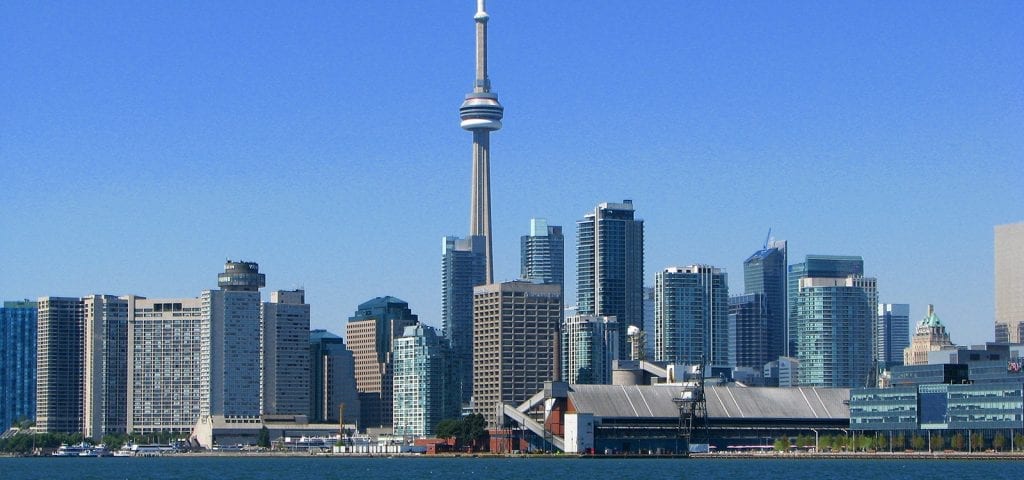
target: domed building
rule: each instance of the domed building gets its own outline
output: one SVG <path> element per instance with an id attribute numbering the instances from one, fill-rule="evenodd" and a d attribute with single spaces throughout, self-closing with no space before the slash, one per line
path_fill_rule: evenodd
<path id="1" fill-rule="evenodd" d="M 904 350 L 904 365 L 923 365 L 928 364 L 928 352 L 956 349 L 955 345 L 952 343 L 944 325 L 935 313 L 933 305 L 929 304 L 927 315 L 917 324 L 915 333 L 911 341 L 911 345 Z"/>

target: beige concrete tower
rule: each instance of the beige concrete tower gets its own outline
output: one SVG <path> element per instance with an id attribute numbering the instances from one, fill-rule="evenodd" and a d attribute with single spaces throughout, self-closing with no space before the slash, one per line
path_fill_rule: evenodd
<path id="1" fill-rule="evenodd" d="M 490 91 L 490 83 L 487 73 L 487 24 L 489 17 L 485 10 L 484 0 L 477 0 L 477 13 L 473 16 L 476 24 L 476 77 L 473 92 L 468 94 L 460 108 L 461 127 L 473 133 L 473 155 L 470 227 L 470 236 L 480 236 L 485 238 L 486 271 L 486 284 L 493 283 L 490 193 L 489 154 L 489 133 L 502 127 L 503 108 L 497 100 L 497 96 Z"/>
<path id="2" fill-rule="evenodd" d="M 995 338 L 997 342 L 1008 342 L 1017 343 L 1024 342 L 1024 222 L 995 226 L 994 264 L 995 270 Z"/>

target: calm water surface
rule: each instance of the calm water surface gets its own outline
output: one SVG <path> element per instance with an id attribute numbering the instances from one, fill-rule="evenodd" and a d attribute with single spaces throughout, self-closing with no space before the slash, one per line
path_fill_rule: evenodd
<path id="1" fill-rule="evenodd" d="M 502 480 L 691 479 L 763 480 L 776 478 L 790 480 L 854 479 L 859 480 L 917 478 L 936 480 L 948 479 L 963 480 L 1024 479 L 1024 461 L 892 460 L 657 459 L 455 458 L 312 458 L 300 457 L 266 458 L 169 457 L 165 458 L 0 458 L 0 480 L 42 479 L 168 479 L 267 480 L 395 479 L 408 480 L 431 479 L 460 480 L 498 479 Z"/>

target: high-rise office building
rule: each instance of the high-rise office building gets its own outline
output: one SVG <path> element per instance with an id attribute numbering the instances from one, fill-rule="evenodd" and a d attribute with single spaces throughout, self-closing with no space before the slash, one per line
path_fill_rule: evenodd
<path id="1" fill-rule="evenodd" d="M 36 427 L 43 432 L 81 432 L 83 425 L 82 395 L 83 391 L 83 304 L 79 298 L 59 297 L 40 297 L 38 301 L 36 407 Z"/>
<path id="2" fill-rule="evenodd" d="M 619 350 L 628 346 L 619 344 L 621 326 L 614 317 L 587 315 L 575 315 L 564 318 L 561 335 L 562 341 L 561 356 L 562 380 L 571 384 L 611 384 L 613 362 L 619 359 Z"/>
<path id="3" fill-rule="evenodd" d="M 483 415 L 492 429 L 500 425 L 498 411 L 502 404 L 518 405 L 543 388 L 544 382 L 552 380 L 556 374 L 556 358 L 559 341 L 559 324 L 562 313 L 562 298 L 561 287 L 555 284 L 536 284 L 518 281 L 476 287 L 474 291 L 474 392 L 475 412 Z"/>
<path id="4" fill-rule="evenodd" d="M 310 306 L 305 303 L 304 289 L 289 291 L 276 291 L 271 293 L 271 301 L 262 304 L 262 324 L 263 414 L 304 415 L 308 414 L 310 403 L 309 341 L 310 323 Z"/>
<path id="5" fill-rule="evenodd" d="M 521 279 L 537 283 L 555 283 L 564 287 L 564 239 L 561 226 L 548 225 L 547 219 L 535 218 L 530 221 L 530 234 L 521 237 Z"/>
<path id="6" fill-rule="evenodd" d="M 796 302 L 798 297 L 800 280 L 807 277 L 822 278 L 834 278 L 843 279 L 851 275 L 858 276 L 864 276 L 863 259 L 859 256 L 807 255 L 804 262 L 788 266 L 787 278 L 787 318 L 786 332 L 787 337 L 786 346 L 786 355 L 792 357 L 798 357 L 797 345 L 798 339 L 797 333 Z"/>
<path id="7" fill-rule="evenodd" d="M 498 101 L 497 96 L 492 92 L 487 70 L 487 24 L 490 16 L 485 12 L 484 0 L 478 0 L 478 8 L 474 18 L 476 29 L 476 72 L 473 91 L 466 96 L 460 108 L 461 128 L 473 132 L 473 156 L 470 225 L 469 236 L 482 236 L 484 243 L 485 267 L 485 283 L 491 283 L 493 279 L 492 241 L 491 230 L 489 133 L 502 127 L 503 108 Z"/>
<path id="8" fill-rule="evenodd" d="M 358 394 L 356 389 L 353 353 L 347 349 L 344 340 L 340 337 L 324 330 L 311 330 L 309 339 L 310 343 L 311 398 L 310 421 L 315 422 L 347 423 L 352 424 L 358 423 L 360 408 Z"/>
<path id="9" fill-rule="evenodd" d="M 766 316 L 767 344 L 767 358 L 773 359 L 786 354 L 787 295 L 787 241 L 768 241 L 763 248 L 753 254 L 744 261 L 744 294 L 762 294 Z"/>
<path id="10" fill-rule="evenodd" d="M 758 369 L 763 369 L 764 365 L 776 359 L 781 355 L 774 354 L 770 346 L 769 310 L 766 295 L 759 293 L 749 293 L 744 295 L 733 296 L 729 298 L 729 356 L 736 367 L 748 367 Z"/>
<path id="11" fill-rule="evenodd" d="M 917 323 L 914 336 L 910 345 L 903 350 L 903 365 L 923 365 L 928 364 L 929 352 L 948 350 L 955 350 L 955 346 L 951 341 L 950 337 L 944 325 L 934 311 L 934 306 L 929 304 L 926 316 Z"/>
<path id="12" fill-rule="evenodd" d="M 394 378 L 393 429 L 396 436 L 419 438 L 434 435 L 436 426 L 442 419 L 459 417 L 461 403 L 450 395 L 451 381 L 447 343 L 433 328 L 422 324 L 405 327 L 402 336 L 394 339 Z"/>
<path id="13" fill-rule="evenodd" d="M 602 203 L 577 223 L 577 295 L 578 313 L 585 315 L 614 316 L 623 327 L 620 331 L 620 345 L 626 345 L 626 331 L 630 325 L 643 329 L 643 274 L 644 270 L 643 221 L 635 219 L 632 201 L 625 200 L 621 203 Z M 620 359 L 628 359 L 628 349 L 620 349 Z"/>
<path id="14" fill-rule="evenodd" d="M 903 350 L 910 345 L 910 304 L 879 303 L 878 306 L 874 342 L 875 360 L 882 366 L 899 365 L 903 363 Z"/>
<path id="15" fill-rule="evenodd" d="M 655 357 L 655 343 L 656 339 L 655 330 L 655 300 L 654 287 L 643 287 L 643 294 L 642 298 L 643 306 L 643 320 L 642 337 L 645 343 L 642 360 L 653 360 Z"/>
<path id="16" fill-rule="evenodd" d="M 36 301 L 5 301 L 0 309 L 0 430 L 10 426 L 16 421 L 35 420 L 37 315 L 38 311 Z"/>
<path id="17" fill-rule="evenodd" d="M 995 235 L 994 250 L 995 280 L 995 341 L 1001 342 L 1024 343 L 1024 222 L 1012 224 L 1000 225 L 994 228 Z"/>
<path id="18" fill-rule="evenodd" d="M 472 368 L 473 344 L 473 288 L 486 282 L 486 263 L 484 239 L 479 236 L 472 236 L 466 239 L 448 236 L 443 239 L 442 248 L 442 321 L 443 333 L 451 348 L 451 361 L 456 380 L 455 388 L 459 391 L 461 402 L 467 404 L 471 401 L 473 374 Z"/>
<path id="19" fill-rule="evenodd" d="M 872 372 L 872 332 L 877 314 L 877 283 L 875 279 L 850 275 L 845 278 L 828 278 L 804 277 L 800 279 L 796 302 L 796 329 L 798 341 L 799 381 L 800 386 L 817 386 L 843 388 L 864 386 L 870 383 Z"/>
<path id="20" fill-rule="evenodd" d="M 678 364 L 696 364 L 702 361 L 713 366 L 732 366 L 732 360 L 729 356 L 728 305 L 729 296 L 727 274 L 720 269 L 706 265 L 692 265 L 685 267 L 671 267 L 657 273 L 655 281 L 655 360 Z"/>
<path id="21" fill-rule="evenodd" d="M 128 361 L 126 378 L 129 382 L 127 405 L 127 430 L 132 433 L 147 434 L 157 432 L 189 433 L 199 419 L 202 393 L 200 354 L 202 341 L 201 333 L 204 322 L 202 301 L 198 298 L 147 299 L 129 295 L 126 299 L 128 310 Z"/>
<path id="22" fill-rule="evenodd" d="M 83 329 L 83 435 L 88 438 L 99 439 L 108 434 L 126 434 L 128 407 L 128 299 L 109 295 L 91 295 L 82 298 Z"/>
<path id="23" fill-rule="evenodd" d="M 411 312 L 407 303 L 395 297 L 387 296 L 375 298 L 361 304 L 346 325 L 346 336 L 349 348 L 354 354 L 356 384 L 360 401 L 360 428 L 390 426 L 392 421 L 393 377 L 393 359 L 392 352 L 393 340 L 404 332 L 404 328 L 418 323 L 418 317 Z"/>
<path id="24" fill-rule="evenodd" d="M 235 418 L 255 418 L 261 414 L 261 299 L 259 289 L 265 285 L 265 275 L 259 272 L 258 263 L 228 261 L 225 265 L 225 272 L 218 275 L 219 290 L 208 290 L 201 293 L 203 323 L 201 328 L 200 373 L 201 387 L 200 421 L 205 421 L 207 416 L 221 416 Z"/>

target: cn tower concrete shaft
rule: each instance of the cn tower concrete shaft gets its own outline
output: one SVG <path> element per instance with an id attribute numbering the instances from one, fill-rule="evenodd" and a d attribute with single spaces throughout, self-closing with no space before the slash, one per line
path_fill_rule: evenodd
<path id="1" fill-rule="evenodd" d="M 484 0 L 477 0 L 477 13 L 473 16 L 476 24 L 476 78 L 472 93 L 467 94 L 460 109 L 461 127 L 473 133 L 473 157 L 470 226 L 469 236 L 483 236 L 485 243 L 486 267 L 486 284 L 493 283 L 493 265 L 491 228 L 489 132 L 500 129 L 503 110 L 495 94 L 490 92 L 490 83 L 487 73 L 487 24 L 489 17 L 485 10 Z"/>

